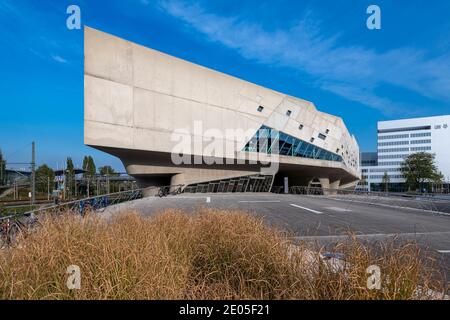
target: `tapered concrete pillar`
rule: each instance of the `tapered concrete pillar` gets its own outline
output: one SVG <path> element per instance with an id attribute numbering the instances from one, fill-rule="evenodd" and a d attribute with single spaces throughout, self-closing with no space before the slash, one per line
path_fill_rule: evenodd
<path id="1" fill-rule="evenodd" d="M 332 195 L 337 194 L 337 190 L 340 184 L 340 180 L 336 180 L 330 183 L 330 179 L 328 178 L 319 178 L 319 180 L 323 189 L 324 195 Z"/>
<path id="2" fill-rule="evenodd" d="M 185 174 L 181 173 L 179 174 L 177 174 L 171 177 L 170 185 L 171 187 L 171 192 L 177 189 L 181 186 L 184 187 L 186 184 L 186 179 Z"/>
<path id="3" fill-rule="evenodd" d="M 329 189 L 330 187 L 330 182 L 329 178 L 319 178 L 318 181 L 319 179 L 322 188 L 325 189 Z"/>
<path id="4" fill-rule="evenodd" d="M 338 190 L 337 189 L 339 188 L 340 184 L 340 180 L 337 180 L 330 183 L 330 189 Z"/>
<path id="5" fill-rule="evenodd" d="M 330 188 L 329 195 L 336 195 L 340 185 L 340 180 L 336 180 L 330 183 Z"/>

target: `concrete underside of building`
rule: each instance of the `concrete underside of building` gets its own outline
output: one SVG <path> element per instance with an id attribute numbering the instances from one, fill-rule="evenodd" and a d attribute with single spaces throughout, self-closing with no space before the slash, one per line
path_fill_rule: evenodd
<path id="1" fill-rule="evenodd" d="M 311 102 L 286 95 L 204 67 L 185 61 L 90 28 L 85 28 L 85 144 L 120 158 L 129 174 L 136 178 L 141 187 L 172 185 L 181 185 L 185 186 L 242 177 L 271 176 L 271 185 L 283 185 L 286 176 L 290 185 L 306 186 L 317 180 L 322 186 L 335 188 L 356 182 L 360 179 L 359 160 L 359 149 L 355 138 L 350 135 L 341 118 L 318 111 Z M 205 151 L 211 143 L 211 132 L 225 132 L 229 130 L 250 133 L 246 138 L 213 134 L 215 146 L 233 146 L 222 153 L 209 153 Z M 179 152 L 180 142 L 174 138 L 174 133 L 193 146 L 187 157 L 192 160 L 176 165 L 173 160 L 173 155 Z M 278 134 L 269 139 L 265 150 L 262 146 L 263 136 L 258 134 L 262 127 Z M 195 131 L 199 123 L 203 131 Z M 269 170 L 269 166 L 276 167 L 277 171 Z M 249 143 L 253 139 L 257 144 Z"/>

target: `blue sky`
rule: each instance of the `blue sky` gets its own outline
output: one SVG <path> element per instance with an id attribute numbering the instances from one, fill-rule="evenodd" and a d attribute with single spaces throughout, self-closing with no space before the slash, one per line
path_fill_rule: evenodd
<path id="1" fill-rule="evenodd" d="M 87 25 L 170 54 L 315 103 L 319 110 L 343 117 L 350 131 L 356 135 L 362 151 L 376 149 L 376 124 L 378 120 L 446 114 L 450 112 L 450 1 L 402 0 L 339 0 L 266 1 L 258 0 L 207 0 L 203 1 L 159 0 L 70 0 L 0 0 L 0 147 L 9 162 L 29 161 L 31 140 L 37 142 L 37 161 L 55 167 L 69 155 L 80 165 L 84 155 L 91 154 L 98 165 L 111 164 L 119 170 L 124 170 L 119 160 L 83 145 L 83 31 L 66 29 L 67 7 L 72 4 L 80 5 L 83 25 Z M 382 30 L 367 30 L 366 25 L 366 7 L 375 3 L 381 8 Z"/>

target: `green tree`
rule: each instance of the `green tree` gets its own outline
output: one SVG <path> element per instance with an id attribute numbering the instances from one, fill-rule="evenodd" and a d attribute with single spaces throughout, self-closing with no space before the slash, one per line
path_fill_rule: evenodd
<path id="1" fill-rule="evenodd" d="M 96 167 L 93 158 L 90 156 L 85 156 L 83 160 L 83 170 L 87 171 L 83 174 L 83 176 L 86 188 L 86 195 L 89 196 L 93 193 L 96 186 L 93 179 L 96 173 Z"/>
<path id="2" fill-rule="evenodd" d="M 83 160 L 83 170 L 88 171 L 82 175 L 86 178 L 88 177 L 92 178 L 95 174 L 96 172 L 96 167 L 93 158 L 90 156 L 85 156 Z"/>
<path id="3" fill-rule="evenodd" d="M 65 181 L 66 195 L 69 199 L 74 193 L 75 181 L 75 172 L 73 163 L 72 159 L 68 156 L 67 161 L 65 175 Z"/>
<path id="4" fill-rule="evenodd" d="M 99 168 L 99 173 L 104 176 L 117 176 L 119 175 L 111 166 L 107 165 Z"/>
<path id="5" fill-rule="evenodd" d="M 5 185 L 7 184 L 6 171 L 6 159 L 3 158 L 3 155 L 1 149 L 0 152 L 0 185 Z"/>
<path id="6" fill-rule="evenodd" d="M 50 192 L 52 191 L 54 187 L 55 175 L 54 171 L 48 166 L 46 164 L 42 164 L 36 171 L 36 189 L 38 192 L 45 193 Z"/>
<path id="7" fill-rule="evenodd" d="M 117 176 L 121 175 L 115 171 L 111 166 L 107 165 L 99 168 L 99 172 L 102 176 L 106 177 L 106 192 L 109 193 L 111 192 L 111 186 L 113 191 L 114 190 L 117 183 L 111 182 L 109 178 L 110 177 Z"/>
<path id="8" fill-rule="evenodd" d="M 435 163 L 435 155 L 429 153 L 422 152 L 418 153 L 412 154 L 407 157 L 402 165 L 401 170 L 403 175 L 410 190 L 419 190 L 423 188 L 423 184 L 428 182 L 441 183 L 443 179 L 443 175 L 439 172 Z"/>
<path id="9" fill-rule="evenodd" d="M 85 171 L 88 171 L 89 167 L 89 162 L 88 164 L 89 159 L 88 156 L 84 156 L 82 165 L 82 169 Z M 83 177 L 85 178 L 89 176 L 89 172 L 85 172 L 84 174 L 83 172 Z"/>
<path id="10" fill-rule="evenodd" d="M 388 192 L 389 188 L 390 178 L 387 172 L 385 171 L 383 176 L 382 179 L 382 183 L 384 187 L 384 191 L 387 192 Z"/>
<path id="11" fill-rule="evenodd" d="M 93 156 L 89 156 L 89 172 L 91 176 L 94 176 L 96 173 L 96 166 L 94 161 L 92 157 Z"/>

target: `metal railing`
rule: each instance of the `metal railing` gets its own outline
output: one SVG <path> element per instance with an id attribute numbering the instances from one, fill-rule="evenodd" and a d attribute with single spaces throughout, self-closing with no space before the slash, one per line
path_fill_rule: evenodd
<path id="1" fill-rule="evenodd" d="M 23 216 L 39 215 L 45 213 L 50 213 L 55 214 L 68 211 L 72 212 L 76 212 L 83 216 L 88 210 L 93 210 L 93 211 L 105 208 L 112 205 L 141 198 L 142 198 L 142 189 L 138 189 L 134 190 L 126 191 L 96 196 L 67 202 L 59 203 L 52 205 L 43 206 L 39 208 L 22 213 L 9 215 L 4 217 L 0 217 L 0 221 L 7 219 L 12 219 Z"/>
<path id="2" fill-rule="evenodd" d="M 23 213 L 11 214 L 0 217 L 0 248 L 12 245 L 16 238 L 18 233 L 28 232 L 38 221 L 38 217 L 44 215 L 58 215 L 64 213 L 73 213 L 82 216 L 89 212 L 96 212 L 101 211 L 110 206 L 143 198 L 144 190 L 156 196 L 162 197 L 170 195 L 176 195 L 183 192 L 183 185 L 172 186 L 152 187 L 142 189 L 138 189 L 102 195 L 51 205 L 43 206 L 37 209 L 31 210 Z"/>

